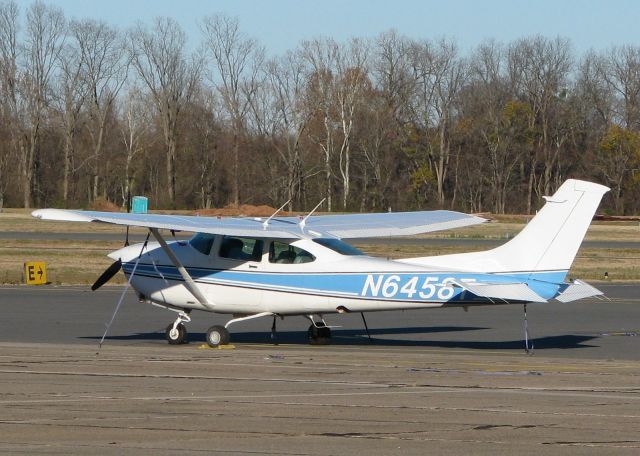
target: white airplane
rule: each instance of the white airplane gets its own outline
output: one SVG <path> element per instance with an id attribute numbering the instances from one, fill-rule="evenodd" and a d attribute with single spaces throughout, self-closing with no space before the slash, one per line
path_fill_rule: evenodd
<path id="1" fill-rule="evenodd" d="M 324 319 L 325 314 L 357 312 L 364 312 L 458 306 L 467 307 L 496 304 L 525 304 L 525 342 L 528 346 L 526 327 L 526 303 L 556 300 L 566 302 L 602 294 L 599 290 L 579 280 L 565 282 L 566 276 L 607 186 L 579 180 L 567 180 L 517 236 L 503 245 L 487 251 L 393 260 L 367 256 L 341 239 L 411 235 L 472 225 L 487 221 L 478 217 L 451 211 L 438 211 L 293 217 L 278 217 L 277 212 L 269 218 L 233 218 L 117 213 L 52 209 L 35 210 L 32 215 L 40 219 L 79 222 L 96 222 L 147 228 L 157 241 L 127 246 L 108 255 L 116 261 L 91 288 L 97 289 L 121 269 L 142 300 L 177 312 L 177 319 L 165 330 L 169 344 L 184 343 L 187 333 L 185 326 L 193 309 L 233 315 L 224 326 L 212 326 L 206 333 L 207 343 L 213 347 L 230 343 L 229 327 L 238 322 L 265 316 L 273 317 L 273 333 L 276 317 L 303 316 L 310 320 L 309 339 L 312 344 L 328 343 L 332 332 Z M 189 241 L 166 241 L 160 230 L 196 232 Z"/>

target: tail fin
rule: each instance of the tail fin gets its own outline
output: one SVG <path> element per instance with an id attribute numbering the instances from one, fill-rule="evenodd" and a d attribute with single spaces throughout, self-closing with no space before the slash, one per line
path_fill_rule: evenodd
<path id="1" fill-rule="evenodd" d="M 545 197 L 546 204 L 516 237 L 503 245 L 488 251 L 409 259 L 401 261 L 437 268 L 450 268 L 456 270 L 465 270 L 477 272 L 511 272 L 568 271 L 574 259 L 602 197 L 610 189 L 602 185 L 584 181 L 571 179 L 564 182 L 552 197 Z"/>

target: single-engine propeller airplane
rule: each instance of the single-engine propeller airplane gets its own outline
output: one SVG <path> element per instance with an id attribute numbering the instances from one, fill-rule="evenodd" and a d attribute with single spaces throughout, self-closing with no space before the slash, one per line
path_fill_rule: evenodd
<path id="1" fill-rule="evenodd" d="M 445 210 L 414 212 L 338 215 L 313 215 L 313 211 L 305 217 L 277 217 L 279 210 L 269 218 L 234 218 L 118 213 L 52 209 L 38 209 L 31 214 L 39 219 L 79 222 L 96 222 L 147 228 L 157 241 L 127 246 L 109 254 L 116 261 L 91 287 L 97 289 L 121 269 L 142 300 L 177 312 L 177 318 L 165 331 L 170 345 L 186 341 L 186 327 L 193 309 L 233 315 L 224 326 L 213 326 L 207 331 L 206 340 L 213 347 L 230 343 L 229 326 L 257 317 L 273 317 L 273 332 L 277 317 L 304 316 L 310 320 L 309 341 L 313 344 L 328 343 L 332 331 L 323 318 L 326 314 L 356 312 L 363 312 L 457 306 L 468 307 L 496 304 L 524 304 L 526 341 L 526 303 L 545 303 L 553 299 L 564 302 L 603 294 L 582 280 L 564 281 L 602 197 L 609 189 L 599 184 L 570 179 L 565 182 L 518 235 L 499 247 L 485 251 L 437 256 L 389 260 L 367 256 L 342 239 L 411 235 L 478 224 L 487 221 L 476 216 Z M 190 241 L 166 241 L 160 230 L 194 232 Z"/>

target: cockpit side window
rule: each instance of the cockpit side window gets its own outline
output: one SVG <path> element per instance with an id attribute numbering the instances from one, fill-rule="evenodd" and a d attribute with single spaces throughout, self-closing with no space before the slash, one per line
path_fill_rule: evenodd
<path id="1" fill-rule="evenodd" d="M 229 236 L 224 236 L 220 246 L 219 255 L 220 257 L 238 260 L 260 262 L 261 260 L 263 248 L 263 241 L 255 239 Z"/>
<path id="2" fill-rule="evenodd" d="M 312 262 L 316 259 L 312 254 L 298 247 L 285 243 L 277 241 L 273 241 L 270 246 L 269 251 L 269 263 L 288 264 L 296 264 Z"/>
<path id="3" fill-rule="evenodd" d="M 201 253 L 208 256 L 210 252 L 215 239 L 215 235 L 206 233 L 198 233 L 189 240 L 189 244 L 195 249 Z"/>

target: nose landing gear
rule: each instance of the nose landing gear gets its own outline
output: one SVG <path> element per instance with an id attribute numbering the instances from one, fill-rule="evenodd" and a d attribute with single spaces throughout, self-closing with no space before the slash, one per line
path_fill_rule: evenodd
<path id="1" fill-rule="evenodd" d="M 191 321 L 191 319 L 188 314 L 188 312 L 180 311 L 176 319 L 173 324 L 169 325 L 166 329 L 165 335 L 167 340 L 169 344 L 173 345 L 177 345 L 181 344 L 186 343 L 187 331 L 184 323 L 187 323 Z"/>

